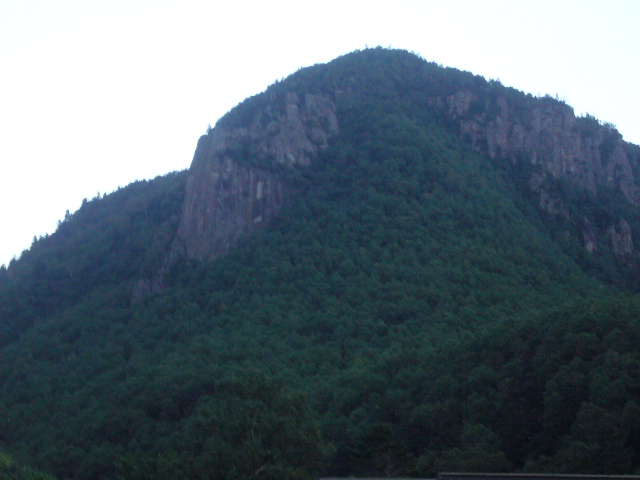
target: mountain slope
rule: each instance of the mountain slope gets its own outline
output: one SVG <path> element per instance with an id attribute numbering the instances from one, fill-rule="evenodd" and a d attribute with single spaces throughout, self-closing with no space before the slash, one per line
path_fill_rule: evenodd
<path id="1" fill-rule="evenodd" d="M 440 68 L 405 52 L 378 49 L 352 53 L 331 63 L 302 70 L 231 110 L 199 143 L 187 180 L 183 173 L 128 188 L 83 206 L 73 217 L 80 220 L 75 239 L 97 238 L 95 244 L 75 240 L 56 251 L 52 239 L 65 237 L 65 221 L 50 241 L 41 241 L 0 275 L 1 321 L 7 332 L 0 355 L 0 404 L 5 414 L 0 425 L 0 442 L 15 454 L 63 477 L 86 478 L 215 478 L 297 478 L 325 474 L 428 476 L 439 470 L 509 470 L 629 473 L 639 468 L 637 362 L 638 310 L 634 239 L 640 225 L 635 196 L 636 149 L 588 118 L 589 137 L 558 101 L 530 97 L 467 73 Z M 564 159 L 555 149 L 562 142 L 589 140 L 601 156 L 591 155 L 590 163 L 625 166 L 614 182 L 591 182 L 553 166 Z M 32 257 L 49 266 L 56 258 L 63 273 L 74 260 L 80 265 L 63 279 L 78 289 L 54 290 L 56 279 L 39 276 Z M 50 292 L 50 308 L 36 302 L 35 278 Z M 563 111 L 565 127 L 540 126 Z M 519 151 L 513 136 L 518 130 L 528 139 Z M 93 263 L 83 263 L 94 251 L 109 252 Z M 534 162 L 529 158 L 548 148 L 551 155 Z M 113 212 L 118 198 L 129 198 L 116 216 Z"/>

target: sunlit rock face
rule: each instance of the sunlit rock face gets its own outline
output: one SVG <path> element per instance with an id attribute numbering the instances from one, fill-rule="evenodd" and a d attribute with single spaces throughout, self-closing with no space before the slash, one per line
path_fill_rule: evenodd
<path id="1" fill-rule="evenodd" d="M 248 125 L 230 126 L 218 126 L 200 139 L 190 169 L 180 223 L 171 255 L 202 260 L 215 258 L 226 253 L 240 237 L 268 224 L 277 216 L 292 194 L 292 188 L 274 165 L 299 166 L 309 165 L 318 152 L 328 146 L 328 141 L 338 130 L 334 103 L 326 96 L 306 94 L 302 100 L 297 94 L 288 93 L 281 104 L 270 104 L 254 113 Z"/>

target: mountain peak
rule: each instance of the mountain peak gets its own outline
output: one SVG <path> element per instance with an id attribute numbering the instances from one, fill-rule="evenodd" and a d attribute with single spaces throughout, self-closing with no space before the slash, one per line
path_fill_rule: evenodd
<path id="1" fill-rule="evenodd" d="M 564 199 L 554 191 L 556 182 L 563 182 L 594 197 L 604 190 L 618 191 L 632 204 L 640 203 L 640 192 L 633 173 L 640 169 L 640 150 L 624 141 L 615 129 L 590 117 L 576 118 L 571 107 L 552 97 L 537 98 L 466 72 L 440 67 L 406 51 L 377 48 L 350 53 L 327 64 L 302 69 L 258 95 L 247 99 L 223 117 L 209 133 L 200 140 L 191 167 L 180 225 L 173 250 L 174 255 L 200 259 L 214 258 L 228 251 L 237 239 L 272 221 L 294 194 L 283 168 L 308 168 L 318 154 L 340 138 L 341 123 L 358 123 L 362 134 L 366 136 L 377 119 L 367 117 L 367 110 L 416 116 L 439 124 L 493 162 L 507 161 L 520 170 L 529 172 L 521 185 L 538 195 L 540 207 L 549 214 L 564 216 L 567 222 L 579 222 L 568 213 Z M 593 244 L 585 247 L 592 252 Z"/>
<path id="2" fill-rule="evenodd" d="M 639 341 L 640 293 L 638 148 L 623 141 L 615 129 L 590 117 L 576 118 L 570 107 L 552 97 L 536 98 L 469 73 L 443 68 L 403 51 L 371 49 L 301 70 L 233 109 L 199 140 L 191 168 L 87 201 L 50 236 L 34 240 L 32 247 L 0 273 L 0 443 L 9 452 L 65 479 L 124 478 L 256 479 L 338 477 L 434 477 L 438 471 L 526 471 L 625 474 L 640 469 Z"/>

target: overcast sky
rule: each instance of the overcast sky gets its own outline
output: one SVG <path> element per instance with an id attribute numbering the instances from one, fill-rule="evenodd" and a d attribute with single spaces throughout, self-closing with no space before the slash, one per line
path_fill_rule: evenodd
<path id="1" fill-rule="evenodd" d="M 0 0 L 0 221 L 0 265 L 30 246 L 33 237 L 53 232 L 66 210 L 75 211 L 83 201 L 138 180 L 189 167 L 198 137 L 223 114 L 243 100 L 302 67 L 325 62 L 356 49 L 381 45 L 414 51 L 427 60 L 473 72 L 536 95 L 559 95 L 580 114 L 589 113 L 616 126 L 628 141 L 640 144 L 640 0 L 511 0 L 261 1 L 142 0 Z"/>

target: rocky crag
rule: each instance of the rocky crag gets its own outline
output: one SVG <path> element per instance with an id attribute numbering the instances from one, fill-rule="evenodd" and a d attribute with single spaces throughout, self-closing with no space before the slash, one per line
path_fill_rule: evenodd
<path id="1" fill-rule="evenodd" d="M 439 98 L 434 101 L 435 105 L 448 107 L 447 114 L 459 122 L 460 135 L 471 143 L 475 149 L 485 149 L 491 158 L 506 157 L 516 162 L 524 161 L 541 167 L 543 174 L 568 180 L 593 193 L 603 186 L 611 187 L 622 192 L 629 201 L 635 204 L 640 204 L 640 191 L 635 181 L 630 160 L 626 152 L 626 143 L 612 125 L 600 125 L 597 120 L 589 117 L 576 119 L 572 107 L 550 98 L 532 99 L 528 102 L 526 115 L 516 111 L 517 107 L 504 96 L 498 95 L 492 101 L 486 100 L 480 105 L 481 99 L 470 91 L 461 90 L 445 99 Z M 532 181 L 540 181 L 536 176 Z"/>
<path id="2" fill-rule="evenodd" d="M 199 141 L 190 170 L 180 224 L 172 249 L 171 258 L 212 259 L 224 254 L 240 237 L 271 223 L 294 193 L 282 174 L 272 166 L 308 166 L 339 132 L 337 109 L 341 99 L 357 90 L 357 77 L 333 79 L 323 93 L 293 93 L 293 88 L 281 90 L 277 96 L 272 89 L 243 103 L 220 122 Z M 617 256 L 635 255 L 633 232 L 624 218 L 614 218 L 604 227 L 591 219 L 571 213 L 564 198 L 549 188 L 549 179 L 565 181 L 595 196 L 603 188 L 620 192 L 629 203 L 640 205 L 640 190 L 636 183 L 633 164 L 640 162 L 638 148 L 625 142 L 615 128 L 590 117 L 576 118 L 571 107 L 551 97 L 537 98 L 504 87 L 497 82 L 485 82 L 477 88 L 450 88 L 448 95 L 436 94 L 429 96 L 429 107 L 436 110 L 456 132 L 474 148 L 489 157 L 531 167 L 526 186 L 537 194 L 540 208 L 581 232 L 585 250 L 591 253 L 597 251 L 599 242 L 607 241 Z"/>
<path id="3" fill-rule="evenodd" d="M 181 256 L 201 260 L 212 259 L 224 254 L 240 237 L 268 224 L 280 211 L 292 194 L 292 188 L 275 166 L 307 166 L 320 150 L 327 148 L 329 139 L 338 132 L 335 103 L 327 96 L 307 94 L 300 98 L 296 93 L 287 93 L 279 106 L 276 101 L 254 111 L 247 125 L 218 125 L 200 138 L 189 173 L 181 219 L 172 251 L 173 256 Z M 263 164 L 256 166 L 256 158 Z"/>
<path id="4" fill-rule="evenodd" d="M 640 192 L 634 176 L 633 162 L 638 162 L 638 158 L 630 158 L 638 149 L 627 143 L 612 125 L 602 124 L 592 117 L 576 118 L 573 109 L 564 103 L 549 97 L 541 98 L 525 97 L 525 105 L 521 94 L 515 101 L 500 93 L 489 96 L 478 94 L 468 90 L 459 90 L 453 95 L 432 98 L 432 107 L 438 108 L 456 124 L 460 137 L 469 142 L 475 150 L 483 152 L 493 159 L 506 159 L 516 164 L 538 167 L 533 169 L 528 178 L 528 187 L 538 195 L 540 207 L 549 214 L 581 229 L 586 250 L 591 254 L 597 250 L 597 237 L 606 238 L 616 256 L 627 256 L 636 252 L 630 226 L 624 218 L 614 219 L 604 228 L 597 229 L 588 218 L 573 218 L 563 198 L 547 188 L 549 179 L 562 180 L 584 190 L 594 197 L 604 188 L 620 192 L 631 204 L 640 205 Z"/>

